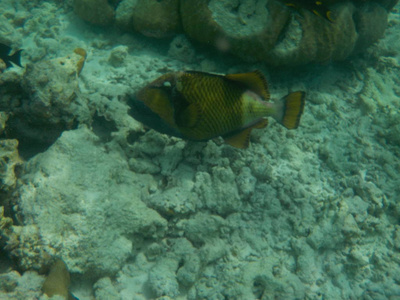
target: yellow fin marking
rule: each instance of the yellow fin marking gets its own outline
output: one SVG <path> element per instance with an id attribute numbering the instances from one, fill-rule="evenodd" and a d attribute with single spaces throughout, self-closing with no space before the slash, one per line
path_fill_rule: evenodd
<path id="1" fill-rule="evenodd" d="M 302 113 L 303 113 L 305 102 L 305 92 L 298 91 L 288 94 L 284 99 L 284 112 L 283 116 L 282 123 L 286 128 L 291 129 L 295 129 L 298 127 Z"/>

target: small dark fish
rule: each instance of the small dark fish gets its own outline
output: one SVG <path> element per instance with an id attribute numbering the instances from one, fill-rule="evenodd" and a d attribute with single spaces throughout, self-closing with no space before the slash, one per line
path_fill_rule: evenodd
<path id="1" fill-rule="evenodd" d="M 310 11 L 316 15 L 324 18 L 330 22 L 333 23 L 334 21 L 331 16 L 331 12 L 328 7 L 326 3 L 328 1 L 324 0 L 280 0 L 287 6 L 292 7 L 296 9 L 300 9 L 302 8 L 306 9 Z"/>
<path id="2" fill-rule="evenodd" d="M 267 127 L 268 122 L 267 117 L 272 117 L 288 129 L 294 129 L 298 127 L 305 103 L 305 93 L 300 91 L 291 93 L 274 103 L 267 102 L 270 98 L 266 81 L 260 70 L 248 73 L 221 75 L 192 71 L 184 71 L 165 74 L 138 91 L 129 102 L 131 108 L 130 113 L 134 118 L 151 128 L 165 134 L 185 139 L 197 141 L 206 141 L 221 135 L 229 145 L 239 148 L 248 148 L 251 129 Z"/>
<path id="3" fill-rule="evenodd" d="M 20 49 L 16 51 L 10 56 L 9 54 L 12 49 L 12 48 L 4 44 L 0 43 L 0 59 L 3 60 L 6 65 L 6 68 L 12 67 L 13 65 L 11 62 L 15 64 L 20 67 L 22 67 L 20 60 L 21 60 L 21 53 L 22 49 Z"/>

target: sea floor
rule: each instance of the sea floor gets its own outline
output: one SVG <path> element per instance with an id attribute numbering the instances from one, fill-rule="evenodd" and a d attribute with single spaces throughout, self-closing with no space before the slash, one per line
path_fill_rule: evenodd
<path id="1" fill-rule="evenodd" d="M 7 100 L 20 109 L 20 121 L 44 123 L 34 130 L 21 130 L 20 150 L 21 160 L 17 162 L 16 180 L 1 197 L 2 205 L 12 207 L 5 215 L 13 218 L 14 225 L 2 222 L 3 248 L 1 254 L 0 299 L 48 299 L 40 290 L 46 276 L 41 267 L 53 257 L 61 258 L 66 263 L 71 279 L 70 291 L 80 299 L 400 299 L 400 39 L 400 5 L 389 16 L 389 26 L 383 38 L 360 55 L 346 61 L 289 69 L 271 69 L 262 64 L 248 64 L 206 49 L 198 49 L 184 37 L 160 41 L 112 28 L 105 29 L 91 26 L 82 21 L 73 13 L 70 2 L 1 0 L 0 5 L 0 38 L 23 50 L 22 63 L 27 69 L 12 68 L 0 75 L 0 91 L 10 88 L 10 82 L 32 93 Z M 268 79 L 272 99 L 279 99 L 290 91 L 304 90 L 307 94 L 305 111 L 298 129 L 290 132 L 272 120 L 267 128 L 253 131 L 249 149 L 235 149 L 219 140 L 197 143 L 169 137 L 145 128 L 129 116 L 127 101 L 143 85 L 169 71 L 190 70 L 224 73 L 245 72 L 260 69 Z M 77 48 L 85 49 L 87 56 L 79 76 L 72 70 L 83 56 L 73 51 Z M 32 136 L 41 137 L 49 143 L 32 144 Z"/>

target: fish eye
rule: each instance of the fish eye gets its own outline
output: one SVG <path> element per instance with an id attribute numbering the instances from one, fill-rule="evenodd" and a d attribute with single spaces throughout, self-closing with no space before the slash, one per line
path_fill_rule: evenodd
<path id="1" fill-rule="evenodd" d="M 166 81 L 163 83 L 164 88 L 165 87 L 171 87 L 172 86 L 171 83 L 172 82 Z"/>

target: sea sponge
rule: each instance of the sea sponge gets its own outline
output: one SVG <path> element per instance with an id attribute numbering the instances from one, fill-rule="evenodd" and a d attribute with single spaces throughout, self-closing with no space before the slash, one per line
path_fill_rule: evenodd
<path id="1" fill-rule="evenodd" d="M 46 279 L 43 284 L 42 289 L 45 294 L 49 297 L 56 295 L 60 295 L 66 299 L 74 299 L 69 292 L 70 279 L 70 275 L 64 262 L 59 258 L 52 266 L 48 275 Z"/>

